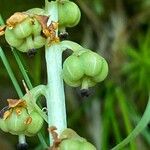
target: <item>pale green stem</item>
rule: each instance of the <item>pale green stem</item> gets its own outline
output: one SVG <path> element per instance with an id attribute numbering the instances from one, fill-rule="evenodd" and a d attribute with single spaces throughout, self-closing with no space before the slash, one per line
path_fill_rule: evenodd
<path id="1" fill-rule="evenodd" d="M 47 88 L 46 96 L 48 112 L 48 123 L 49 127 L 51 126 L 55 126 L 57 129 L 58 136 L 66 127 L 67 129 L 66 116 L 66 110 L 65 103 L 64 88 L 62 74 L 62 50 L 59 44 L 57 43 L 50 46 L 51 47 L 46 47 L 45 51 L 46 56 L 47 74 L 48 81 Z M 51 17 L 49 18 L 52 19 L 48 21 L 48 25 L 49 23 L 50 25 L 51 21 L 58 22 L 58 17 L 57 2 L 51 1 L 49 4 L 46 0 L 46 8 L 48 13 Z M 51 134 L 50 135 L 50 145 L 54 144 L 53 143 L 53 140 Z M 58 36 L 58 31 L 56 31 L 56 36 Z"/>
<path id="2" fill-rule="evenodd" d="M 41 115 L 46 122 L 48 122 L 48 119 L 46 114 L 41 110 L 37 104 L 38 97 L 42 95 L 44 96 L 46 95 L 45 91 L 46 93 L 46 86 L 44 85 L 38 85 L 38 86 L 34 88 L 28 93 L 23 97 L 21 98 L 27 101 L 28 105 L 28 110 L 31 111 L 33 110 L 33 108 Z"/>
<path id="3" fill-rule="evenodd" d="M 49 127 L 52 126 L 56 126 L 57 128 L 57 133 L 59 134 L 67 127 L 66 120 L 66 112 L 65 103 L 64 88 L 62 74 L 62 51 L 60 46 L 58 45 L 54 45 L 46 49 L 46 60 L 47 66 L 48 82 L 48 86 L 46 98 L 47 99 L 48 117 Z M 52 145 L 52 138 L 50 135 L 50 142 Z"/>
<path id="4" fill-rule="evenodd" d="M 82 81 L 81 89 L 88 89 L 88 78 L 85 77 Z"/>
<path id="5" fill-rule="evenodd" d="M 23 135 L 19 135 L 19 143 L 25 143 L 26 140 L 24 135 L 22 134 Z"/>
<path id="6" fill-rule="evenodd" d="M 65 40 L 60 43 L 63 50 L 70 49 L 73 51 L 76 51 L 84 49 L 83 48 L 83 47 L 76 43 L 68 40 Z"/>

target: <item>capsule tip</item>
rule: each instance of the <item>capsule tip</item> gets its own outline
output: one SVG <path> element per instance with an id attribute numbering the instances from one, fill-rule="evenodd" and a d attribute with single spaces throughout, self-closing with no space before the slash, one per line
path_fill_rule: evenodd
<path id="1" fill-rule="evenodd" d="M 35 56 L 36 52 L 36 49 L 32 48 L 34 49 L 29 49 L 29 51 L 27 53 L 28 56 L 31 57 Z"/>
<path id="2" fill-rule="evenodd" d="M 88 89 L 81 89 L 80 91 L 80 95 L 83 97 L 89 97 L 90 94 L 90 90 Z"/>
<path id="3" fill-rule="evenodd" d="M 67 33 L 69 32 L 63 31 L 65 32 L 61 32 L 59 35 L 60 40 L 66 40 L 67 39 L 69 34 Z"/>

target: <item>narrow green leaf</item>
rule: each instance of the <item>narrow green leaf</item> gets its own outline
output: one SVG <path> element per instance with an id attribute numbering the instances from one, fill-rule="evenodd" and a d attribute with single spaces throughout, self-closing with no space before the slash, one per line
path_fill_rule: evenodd
<path id="1" fill-rule="evenodd" d="M 150 115 L 150 93 L 149 95 L 148 103 L 147 105 L 144 113 L 141 119 L 137 125 L 129 135 L 120 143 L 113 148 L 111 149 L 114 150 L 119 150 L 125 146 L 130 142 L 138 135 L 144 130 L 142 129 L 145 129 L 150 120 L 149 113 Z"/>
<path id="2" fill-rule="evenodd" d="M 0 56 L 6 69 L 8 73 L 15 88 L 20 98 L 23 97 L 23 94 L 20 87 L 18 82 L 14 75 L 14 74 L 7 59 L 1 47 L 0 48 Z"/>
<path id="3" fill-rule="evenodd" d="M 24 78 L 26 83 L 30 90 L 33 88 L 33 87 L 30 80 L 24 67 L 16 51 L 17 50 L 15 50 L 11 47 L 13 54 L 16 60 L 20 70 Z"/>

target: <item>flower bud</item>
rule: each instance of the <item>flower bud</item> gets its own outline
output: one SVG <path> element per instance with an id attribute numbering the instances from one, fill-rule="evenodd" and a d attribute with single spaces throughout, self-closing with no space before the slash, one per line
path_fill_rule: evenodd
<path id="1" fill-rule="evenodd" d="M 79 7 L 73 2 L 72 2 L 68 0 L 65 0 L 61 2 L 58 2 L 58 14 L 59 20 L 58 20 L 60 28 L 63 27 L 61 28 L 66 27 L 73 27 L 77 25 L 79 23 L 81 15 Z"/>

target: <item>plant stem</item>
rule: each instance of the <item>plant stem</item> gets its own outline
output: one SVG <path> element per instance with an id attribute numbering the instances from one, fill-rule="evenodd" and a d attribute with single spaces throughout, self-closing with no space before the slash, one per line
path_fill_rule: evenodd
<path id="1" fill-rule="evenodd" d="M 56 126 L 58 134 L 59 134 L 67 127 L 66 122 L 66 112 L 65 103 L 64 88 L 63 81 L 61 73 L 62 73 L 62 52 L 60 46 L 56 45 L 54 45 L 46 49 L 46 60 L 47 66 L 48 82 L 48 86 L 46 98 L 47 99 L 48 117 L 49 127 L 52 126 Z M 52 140 L 50 140 L 50 141 L 52 145 Z"/>
<path id="2" fill-rule="evenodd" d="M 68 40 L 65 40 L 61 42 L 61 46 L 63 50 L 70 49 L 73 51 L 77 51 L 83 49 L 83 47 L 76 43 Z"/>
<path id="3" fill-rule="evenodd" d="M 27 139 L 25 139 L 25 135 L 21 134 L 23 135 L 19 135 L 19 143 L 25 143 L 23 142 Z"/>
<path id="4" fill-rule="evenodd" d="M 57 129 L 58 136 L 67 126 L 66 121 L 66 110 L 65 103 L 64 88 L 62 74 L 62 49 L 59 43 L 57 43 L 50 46 L 51 47 L 46 47 L 46 56 L 47 74 L 48 80 L 46 96 L 48 112 L 48 121 L 49 127 L 51 126 L 55 126 Z M 58 22 L 58 17 L 57 2 L 51 1 L 49 4 L 46 0 L 46 8 L 49 15 L 51 16 L 50 19 L 55 22 Z M 54 144 L 53 143 L 53 140 L 51 134 L 50 135 L 50 145 Z M 58 36 L 58 32 L 56 30 L 56 36 Z"/>

